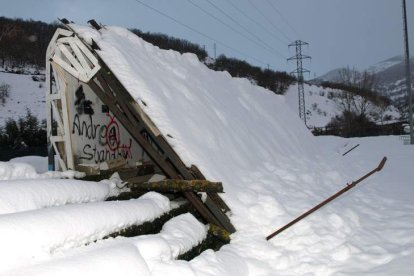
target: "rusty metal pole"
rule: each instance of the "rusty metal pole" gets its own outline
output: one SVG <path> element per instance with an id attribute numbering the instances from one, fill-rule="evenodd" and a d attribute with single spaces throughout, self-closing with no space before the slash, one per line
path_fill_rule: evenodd
<path id="1" fill-rule="evenodd" d="M 350 184 L 347 184 L 347 186 L 338 192 L 306 212 L 290 222 L 273 233 L 266 237 L 266 241 L 271 239 L 275 236 L 287 229 L 301 220 L 322 207 L 333 200 L 354 187 L 359 183 L 367 178 L 373 174 L 380 171 L 384 166 L 387 159 L 387 157 L 383 157 L 383 158 L 378 166 L 370 172 Z"/>

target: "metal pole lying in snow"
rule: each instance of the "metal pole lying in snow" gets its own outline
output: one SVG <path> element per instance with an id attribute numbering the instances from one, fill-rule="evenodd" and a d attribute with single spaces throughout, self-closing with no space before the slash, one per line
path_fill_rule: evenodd
<path id="1" fill-rule="evenodd" d="M 380 171 L 384 166 L 387 159 L 387 157 L 383 157 L 383 158 L 378 166 L 374 169 L 365 175 L 350 184 L 347 184 L 347 186 L 338 192 L 306 212 L 290 222 L 273 233 L 266 237 L 266 241 L 271 239 L 275 236 L 287 229 L 301 220 L 322 207 L 333 200 L 354 187 L 359 183 L 367 178 L 373 174 Z"/>

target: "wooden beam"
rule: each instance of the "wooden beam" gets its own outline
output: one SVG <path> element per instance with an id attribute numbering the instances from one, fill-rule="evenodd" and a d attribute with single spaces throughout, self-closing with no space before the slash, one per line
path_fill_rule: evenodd
<path id="1" fill-rule="evenodd" d="M 133 178 L 128 180 L 129 188 L 132 190 L 151 190 L 161 192 L 223 192 L 223 187 L 221 182 L 212 182 L 205 180 L 185 180 L 169 179 L 160 181 L 152 182 L 141 182 L 139 178 Z"/>

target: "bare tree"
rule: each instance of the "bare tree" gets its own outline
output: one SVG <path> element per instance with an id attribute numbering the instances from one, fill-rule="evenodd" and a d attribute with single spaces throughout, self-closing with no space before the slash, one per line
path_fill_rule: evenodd
<path id="1" fill-rule="evenodd" d="M 343 84 L 350 87 L 354 87 L 358 82 L 360 78 L 360 72 L 354 68 L 351 69 L 348 65 L 348 67 L 340 69 L 338 73 L 339 75 L 338 81 Z M 355 94 L 350 91 L 348 91 L 344 90 L 342 94 L 339 96 L 340 100 L 339 104 L 342 108 L 344 112 L 352 112 L 352 107 L 354 102 L 355 96 Z"/>
<path id="2" fill-rule="evenodd" d="M 346 85 L 349 89 L 343 91 L 343 94 L 339 97 L 340 99 L 339 104 L 344 112 L 354 112 L 358 115 L 363 116 L 367 115 L 368 112 L 372 105 L 371 97 L 372 99 L 372 91 L 374 90 L 376 82 L 375 75 L 367 71 L 360 72 L 354 68 L 347 67 L 340 69 L 339 73 L 339 77 L 338 81 Z"/>
<path id="3" fill-rule="evenodd" d="M 375 79 L 375 75 L 370 73 L 369 72 L 365 70 L 360 75 L 360 80 L 356 84 L 359 89 L 359 93 L 358 93 L 360 97 L 356 98 L 354 98 L 353 105 L 354 103 L 355 110 L 358 115 L 366 115 L 369 111 L 370 108 L 372 108 L 372 103 L 371 99 L 373 95 L 372 94 L 375 87 L 376 80 Z"/>
<path id="4" fill-rule="evenodd" d="M 0 103 L 4 106 L 6 102 L 6 99 L 9 97 L 10 89 L 11 88 L 9 84 L 3 83 L 1 83 L 0 86 Z"/>

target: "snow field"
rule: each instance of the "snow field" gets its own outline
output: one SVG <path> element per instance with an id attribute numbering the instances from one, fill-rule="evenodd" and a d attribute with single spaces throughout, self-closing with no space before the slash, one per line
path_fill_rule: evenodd
<path id="1" fill-rule="evenodd" d="M 155 219 L 170 210 L 170 204 L 167 198 L 154 192 L 150 192 L 135 200 L 107 202 L 101 202 L 82 204 L 74 204 L 4 215 L 0 215 L 0 242 L 2 246 L 0 250 L 0 257 L 2 261 L 0 265 L 0 271 L 16 268 L 50 258 L 51 255 L 58 251 L 80 246 L 95 241 L 129 226 L 138 224 Z"/>

